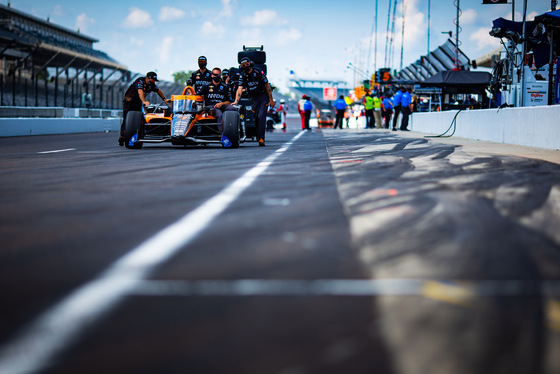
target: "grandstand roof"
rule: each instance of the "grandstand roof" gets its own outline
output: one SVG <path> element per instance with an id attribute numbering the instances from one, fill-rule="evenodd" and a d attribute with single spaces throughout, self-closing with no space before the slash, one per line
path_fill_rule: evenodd
<path id="1" fill-rule="evenodd" d="M 73 36 L 84 40 L 90 43 L 97 42 L 100 40 L 79 33 L 61 26 L 55 24 L 48 21 L 25 13 L 17 10 L 9 6 L 5 6 L 0 4 L 0 15 L 2 23 L 6 21 L 5 14 L 6 13 L 11 15 L 11 17 L 19 17 L 30 20 L 35 23 L 42 24 L 46 27 L 56 29 L 62 32 L 67 33 Z"/>
<path id="2" fill-rule="evenodd" d="M 443 71 L 451 70 L 456 67 L 457 50 L 459 59 L 458 64 L 465 70 L 470 70 L 470 60 L 460 49 L 456 47 L 452 39 L 448 39 L 446 42 L 432 51 L 426 56 L 422 56 L 419 60 L 400 71 L 396 74 L 396 81 L 410 81 L 419 83 L 436 74 Z"/>
<path id="3" fill-rule="evenodd" d="M 32 57 L 33 65 L 41 67 L 60 67 L 64 68 L 71 67 L 79 69 L 101 70 L 105 68 L 122 71 L 128 71 L 127 67 L 118 63 L 104 52 L 93 49 L 93 43 L 98 40 L 14 9 L 8 6 L 0 5 L 0 56 L 13 60 L 25 61 Z"/>

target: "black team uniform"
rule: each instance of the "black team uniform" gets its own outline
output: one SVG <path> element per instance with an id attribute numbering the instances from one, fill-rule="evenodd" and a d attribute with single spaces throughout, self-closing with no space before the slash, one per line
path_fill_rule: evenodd
<path id="1" fill-rule="evenodd" d="M 266 85 L 268 82 L 267 78 L 264 72 L 258 68 L 252 67 L 252 71 L 249 73 L 242 71 L 239 79 L 239 86 L 246 88 L 248 94 L 251 100 L 251 108 L 255 114 L 255 121 L 257 128 L 257 137 L 264 140 L 266 129 L 266 118 L 270 100 L 266 89 Z"/>
<path id="2" fill-rule="evenodd" d="M 212 83 L 212 78 L 211 73 L 207 68 L 206 72 L 202 73 L 199 69 L 191 74 L 190 80 L 195 91 L 195 94 L 199 95 L 202 88 L 203 87 Z"/>
<path id="3" fill-rule="evenodd" d="M 228 101 L 232 102 L 230 89 L 228 85 L 220 81 L 221 82 L 211 82 L 210 84 L 202 86 L 198 94 L 204 97 L 206 107 L 207 106 L 213 106 L 219 103 Z M 214 108 L 214 112 L 217 122 L 221 124 L 222 122 L 222 115 L 223 111 L 236 110 L 233 106 L 227 105 L 220 108 Z"/>
<path id="4" fill-rule="evenodd" d="M 126 116 L 129 111 L 142 111 L 142 102 L 138 93 L 139 89 L 143 90 L 146 95 L 152 92 L 157 92 L 158 88 L 156 84 L 151 82 L 149 83 L 146 82 L 146 77 L 140 77 L 133 82 L 129 87 L 126 92 L 123 101 L 123 120 L 121 125 L 120 136 L 124 138 L 125 132 Z"/>

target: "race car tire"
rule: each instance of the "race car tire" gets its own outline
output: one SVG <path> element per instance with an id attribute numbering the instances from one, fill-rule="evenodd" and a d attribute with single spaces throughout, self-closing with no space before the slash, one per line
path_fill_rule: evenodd
<path id="1" fill-rule="evenodd" d="M 247 57 L 256 64 L 265 64 L 266 62 L 266 52 L 264 51 L 256 51 L 251 50 L 247 51 L 242 51 L 238 52 L 238 63 L 241 63 L 241 60 L 245 57 Z"/>
<path id="2" fill-rule="evenodd" d="M 143 138 L 143 126 L 144 118 L 142 112 L 138 111 L 131 111 L 127 113 L 125 124 L 125 144 L 126 148 L 135 149 L 141 149 L 143 144 L 142 142 L 134 142 L 131 146 L 130 142 L 134 135 L 136 135 L 136 140 L 139 140 Z"/>
<path id="3" fill-rule="evenodd" d="M 240 117 L 238 111 L 227 111 L 223 113 L 223 135 L 228 138 L 231 142 L 230 148 L 238 148 L 240 139 Z"/>
<path id="4" fill-rule="evenodd" d="M 259 64 L 255 63 L 255 67 L 263 71 L 266 76 L 267 74 L 267 68 L 266 64 Z M 272 85 L 271 88 L 272 90 Z"/>

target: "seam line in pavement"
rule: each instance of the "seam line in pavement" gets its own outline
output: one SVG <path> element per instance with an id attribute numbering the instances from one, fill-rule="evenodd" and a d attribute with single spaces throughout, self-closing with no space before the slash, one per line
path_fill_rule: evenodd
<path id="1" fill-rule="evenodd" d="M 560 280 L 480 280 L 382 278 L 376 279 L 230 279 L 170 280 L 141 280 L 130 294 L 141 296 L 300 296 L 361 296 L 365 297 L 382 296 L 421 296 L 448 303 L 466 304 L 474 302 L 476 298 L 502 296 L 516 297 L 541 296 L 555 297 L 560 296 Z"/>

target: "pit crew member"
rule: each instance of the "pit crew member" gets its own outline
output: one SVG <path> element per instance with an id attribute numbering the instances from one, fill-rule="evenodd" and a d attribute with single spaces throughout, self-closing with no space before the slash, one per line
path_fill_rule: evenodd
<path id="1" fill-rule="evenodd" d="M 221 69 L 216 67 L 212 69 L 212 83 L 203 86 L 198 94 L 204 97 L 205 105 L 209 106 L 213 106 L 216 119 L 220 124 L 219 128 L 220 132 L 222 131 L 223 115 L 223 111 L 236 111 L 237 109 L 231 105 L 230 89 L 221 79 Z"/>
<path id="2" fill-rule="evenodd" d="M 230 89 L 230 95 L 233 100 L 237 87 L 238 79 L 234 81 L 233 79 L 230 75 L 229 69 L 223 69 L 222 72 L 222 80 Z"/>
<path id="3" fill-rule="evenodd" d="M 265 146 L 266 118 L 268 106 L 275 108 L 275 103 L 270 86 L 267 78 L 265 74 L 262 70 L 255 68 L 253 63 L 247 56 L 241 59 L 240 68 L 242 71 L 239 80 L 239 86 L 236 93 L 236 97 L 233 105 L 237 105 L 242 95 L 243 89 L 246 89 L 251 101 L 251 105 L 252 109 L 255 113 L 255 120 L 257 128 L 257 135 L 259 146 Z"/>
<path id="4" fill-rule="evenodd" d="M 222 74 L 222 80 L 226 85 L 230 86 L 231 82 L 231 79 L 229 75 L 229 69 L 223 69 Z"/>
<path id="5" fill-rule="evenodd" d="M 191 74 L 189 81 L 189 85 L 192 85 L 195 91 L 195 94 L 199 94 L 201 88 L 206 85 L 210 84 L 212 81 L 211 73 L 207 68 L 207 58 L 204 56 L 199 56 L 198 61 L 199 69 Z"/>
<path id="6" fill-rule="evenodd" d="M 130 111 L 142 111 L 142 105 L 148 106 L 150 104 L 146 99 L 146 94 L 153 92 L 157 93 L 167 105 L 170 105 L 171 100 L 165 98 L 163 92 L 159 89 L 155 83 L 159 81 L 155 72 L 151 71 L 146 74 L 146 77 L 141 77 L 135 80 L 129 87 L 125 93 L 123 101 L 123 120 L 121 126 L 118 142 L 120 146 L 124 145 L 125 126 L 127 113 Z"/>

